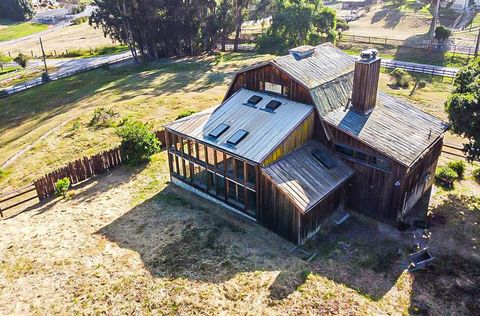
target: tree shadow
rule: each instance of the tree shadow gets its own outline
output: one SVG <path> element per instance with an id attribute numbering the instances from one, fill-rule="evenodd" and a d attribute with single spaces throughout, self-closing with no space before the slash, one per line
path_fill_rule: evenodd
<path id="1" fill-rule="evenodd" d="M 449 193 L 442 203 L 432 208 L 428 222 L 432 238 L 428 244 L 430 251 L 436 258 L 432 265 L 425 270 L 418 271 L 413 274 L 414 280 L 412 288 L 410 310 L 411 314 L 424 315 L 446 314 L 451 315 L 480 315 L 479 291 L 478 284 L 480 284 L 480 254 L 478 250 L 478 241 L 480 237 L 478 226 L 480 219 L 480 209 L 475 209 L 475 204 L 480 202 L 478 198 L 470 196 L 461 196 Z"/>
<path id="2" fill-rule="evenodd" d="M 266 271 L 278 273 L 269 287 L 270 298 L 276 300 L 284 299 L 304 283 L 309 274 L 314 273 L 344 284 L 357 290 L 364 295 L 380 299 L 395 283 L 398 274 L 396 269 L 389 269 L 390 265 L 397 265 L 396 261 L 391 260 L 385 264 L 379 263 L 386 257 L 365 259 L 364 266 L 349 269 L 350 261 L 341 261 L 343 257 L 334 258 L 334 263 L 326 264 L 325 257 L 310 263 L 288 254 L 293 245 L 261 226 L 231 213 L 211 202 L 207 201 L 181 189 L 174 185 L 170 184 L 153 197 L 136 206 L 121 217 L 96 232 L 123 248 L 129 248 L 140 254 L 145 267 L 152 276 L 166 279 L 186 278 L 191 280 L 219 284 L 246 274 Z M 379 272 L 370 271 L 368 260 L 374 263 L 381 272 L 376 280 L 382 280 L 381 285 L 371 281 L 366 284 L 361 284 Z M 336 240 L 351 235 L 349 223 L 342 230 L 333 234 L 330 238 Z M 339 270 L 347 274 L 354 270 L 359 279 L 337 278 Z M 363 251 L 369 256 L 375 256 L 380 252 L 371 252 L 367 244 L 360 243 Z M 358 223 L 360 230 L 369 227 Z M 322 243 L 315 246 L 322 250 Z"/>

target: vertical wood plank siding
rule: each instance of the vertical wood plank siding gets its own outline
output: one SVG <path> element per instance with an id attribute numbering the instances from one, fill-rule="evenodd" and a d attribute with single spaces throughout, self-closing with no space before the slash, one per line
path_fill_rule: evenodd
<path id="1" fill-rule="evenodd" d="M 312 112 L 282 143 L 278 145 L 274 151 L 270 154 L 266 158 L 262 163 L 262 166 L 267 166 L 272 163 L 289 153 L 300 147 L 313 137 L 315 126 L 315 112 Z"/>
<path id="2" fill-rule="evenodd" d="M 380 59 L 375 60 L 377 61 L 369 62 L 356 61 L 355 65 L 352 98 L 352 105 L 360 112 L 367 113 L 375 107 L 377 96 L 380 67 Z"/>
<path id="3" fill-rule="evenodd" d="M 355 174 L 351 181 L 351 187 L 346 199 L 346 204 L 350 208 L 377 219 L 390 223 L 396 222 L 398 213 L 402 210 L 403 192 L 401 188 L 394 185 L 398 181 L 402 182 L 406 175 L 406 167 L 383 155 L 374 149 L 332 126 L 326 123 L 327 132 L 332 136 L 334 142 L 339 144 L 343 144 L 371 155 L 374 155 L 388 159 L 391 167 L 390 171 L 384 171 L 353 161 L 350 159 L 340 156 L 351 168 L 355 170 Z M 329 143 L 325 137 L 319 137 L 319 140 L 334 150 L 333 143 Z M 322 128 L 318 121 L 316 129 Z"/>
<path id="4" fill-rule="evenodd" d="M 226 95 L 226 99 L 242 88 L 245 88 L 254 91 L 262 90 L 260 82 L 269 82 L 281 85 L 284 87 L 285 94 L 288 99 L 306 104 L 314 105 L 309 92 L 306 88 L 299 84 L 287 75 L 274 66 L 269 64 L 262 67 L 256 68 L 243 73 L 238 74 L 235 79 Z"/>

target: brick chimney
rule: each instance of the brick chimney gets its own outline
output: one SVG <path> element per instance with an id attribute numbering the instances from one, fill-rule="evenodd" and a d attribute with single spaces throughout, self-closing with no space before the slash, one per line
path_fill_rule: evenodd
<path id="1" fill-rule="evenodd" d="M 367 114 L 374 109 L 376 102 L 378 87 L 381 59 L 377 57 L 378 51 L 375 49 L 369 49 L 361 52 L 360 57 L 355 63 L 353 88 L 351 101 L 354 109 L 361 113 Z"/>

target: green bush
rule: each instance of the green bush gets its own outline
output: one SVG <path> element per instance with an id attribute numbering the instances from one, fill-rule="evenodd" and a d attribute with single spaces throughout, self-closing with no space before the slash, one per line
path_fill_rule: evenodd
<path id="1" fill-rule="evenodd" d="M 54 192 L 56 196 L 65 196 L 67 192 L 70 187 L 71 183 L 69 178 L 67 177 L 60 179 L 55 183 L 55 190 Z"/>
<path id="2" fill-rule="evenodd" d="M 390 74 L 394 79 L 397 86 L 405 88 L 408 88 L 412 80 L 412 79 L 410 75 L 407 71 L 401 68 L 395 68 Z"/>
<path id="3" fill-rule="evenodd" d="M 340 29 L 344 31 L 349 29 L 349 26 L 347 22 L 345 21 L 347 20 L 339 19 L 338 19 L 336 23 L 336 29 L 339 30 L 340 30 Z"/>
<path id="4" fill-rule="evenodd" d="M 72 20 L 72 24 L 75 25 L 79 25 L 87 22 L 88 20 L 88 16 L 82 16 L 84 17 L 79 17 Z"/>
<path id="5" fill-rule="evenodd" d="M 457 178 L 458 180 L 458 175 L 453 169 L 448 166 L 443 166 L 438 168 L 437 169 L 435 175 L 435 182 L 441 186 L 450 188 L 453 187 L 453 183 Z"/>
<path id="6" fill-rule="evenodd" d="M 427 83 L 426 81 L 422 80 L 421 79 L 418 83 L 418 89 L 422 89 L 426 87 Z"/>
<path id="7" fill-rule="evenodd" d="M 473 170 L 472 175 L 475 181 L 480 184 L 480 168 L 477 168 Z"/>
<path id="8" fill-rule="evenodd" d="M 90 128 L 91 127 L 111 127 L 115 126 L 116 120 L 119 116 L 119 114 L 112 109 L 106 109 L 102 107 L 94 109 L 94 112 L 93 116 L 89 123 Z"/>
<path id="9" fill-rule="evenodd" d="M 175 118 L 178 119 L 179 119 L 187 117 L 197 112 L 198 111 L 192 110 L 186 110 L 182 112 Z"/>
<path id="10" fill-rule="evenodd" d="M 148 127 L 144 124 L 142 122 L 125 120 L 117 129 L 117 133 L 122 139 L 120 148 L 121 150 L 123 160 L 130 165 L 139 165 L 140 163 L 148 161 L 152 155 L 160 151 L 160 142 L 154 133 L 150 131 Z"/>
<path id="11" fill-rule="evenodd" d="M 81 3 L 71 8 L 70 13 L 70 14 L 75 15 L 80 13 L 86 10 L 86 5 L 85 3 Z"/>
<path id="12" fill-rule="evenodd" d="M 21 53 L 19 53 L 19 54 L 14 60 L 14 62 L 21 66 L 22 68 L 26 68 L 26 67 L 28 63 L 28 57 L 25 55 Z"/>
<path id="13" fill-rule="evenodd" d="M 6 177 L 6 172 L 4 170 L 0 169 L 0 180 L 1 180 Z"/>
<path id="14" fill-rule="evenodd" d="M 466 165 L 463 161 L 459 160 L 455 161 L 453 161 L 448 164 L 447 166 L 449 167 L 457 173 L 459 179 L 463 179 L 466 167 Z"/>

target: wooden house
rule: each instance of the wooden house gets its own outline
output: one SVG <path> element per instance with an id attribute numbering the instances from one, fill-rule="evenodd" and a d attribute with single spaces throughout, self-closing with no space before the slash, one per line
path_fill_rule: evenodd
<path id="1" fill-rule="evenodd" d="M 302 244 L 328 223 L 335 212 L 346 209 L 357 211 L 393 225 L 414 209 L 426 212 L 435 169 L 441 150 L 443 137 L 447 124 L 399 99 L 378 91 L 380 61 L 375 50 L 364 51 L 359 59 L 349 56 L 329 43 L 317 47 L 305 46 L 292 49 L 288 55 L 244 69 L 236 74 L 219 106 L 173 122 L 166 126 L 166 138 L 172 182 L 220 204 L 231 210 L 263 225 L 296 244 Z"/>

